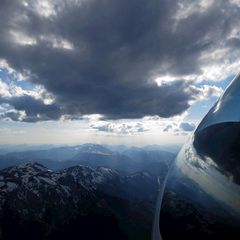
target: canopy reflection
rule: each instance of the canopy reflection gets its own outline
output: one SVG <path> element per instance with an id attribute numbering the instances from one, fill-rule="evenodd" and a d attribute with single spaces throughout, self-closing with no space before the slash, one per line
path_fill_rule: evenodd
<path id="1" fill-rule="evenodd" d="M 240 233 L 240 136 L 240 78 L 238 75 L 223 95 L 202 121 L 190 140 L 187 142 L 178 155 L 172 167 L 167 180 L 161 206 L 160 221 L 160 229 L 163 240 L 174 239 L 240 239 Z"/>

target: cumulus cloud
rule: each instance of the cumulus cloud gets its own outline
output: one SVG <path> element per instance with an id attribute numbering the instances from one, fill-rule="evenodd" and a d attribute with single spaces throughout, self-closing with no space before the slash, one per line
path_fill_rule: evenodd
<path id="1" fill-rule="evenodd" d="M 195 92 L 195 99 L 192 101 L 190 102 L 192 103 L 196 101 L 202 101 L 207 100 L 212 97 L 216 97 L 218 98 L 222 95 L 223 91 L 224 90 L 220 87 L 218 87 L 213 85 L 209 85 L 203 84 L 205 85 L 197 86 L 193 86 L 195 85 L 190 86 L 191 91 L 194 92 Z"/>
<path id="2" fill-rule="evenodd" d="M 91 124 L 91 128 L 92 128 L 101 132 L 117 134 L 118 135 L 133 135 L 146 132 L 150 130 L 146 125 L 146 124 L 138 122 L 138 123 L 129 122 L 121 123 L 115 123 L 106 122 L 102 123 L 99 123 Z"/>
<path id="3" fill-rule="evenodd" d="M 26 115 L 24 111 L 18 111 L 14 109 L 10 110 L 9 110 L 2 113 L 0 113 L 0 119 L 10 120 L 15 121 L 23 121 L 26 116 Z"/>
<path id="4" fill-rule="evenodd" d="M 198 88 L 200 92 L 199 97 L 201 99 L 209 99 L 211 96 L 220 97 L 223 92 L 223 89 L 219 87 L 216 86 L 204 85 L 199 88 Z"/>
<path id="5" fill-rule="evenodd" d="M 182 122 L 178 124 L 175 122 L 171 122 L 167 124 L 166 123 L 163 127 L 162 131 L 165 132 L 171 133 L 175 135 L 186 135 L 191 132 L 194 131 L 194 130 L 196 127 L 194 123 L 184 122 Z"/>
<path id="6" fill-rule="evenodd" d="M 187 132 L 191 132 L 196 128 L 195 124 L 186 122 L 182 122 L 180 125 L 180 129 L 181 129 Z"/>
<path id="7" fill-rule="evenodd" d="M 173 125 L 167 125 L 163 130 L 163 132 L 167 132 L 174 127 L 171 126 Z"/>
<path id="8" fill-rule="evenodd" d="M 16 110 L 25 111 L 26 116 L 23 120 L 30 121 L 58 119 L 62 116 L 67 115 L 72 117 L 85 115 L 100 114 L 109 119 L 134 118 L 140 118 L 147 115 L 157 115 L 163 117 L 171 117 L 182 113 L 188 109 L 193 101 L 215 95 L 220 91 L 216 87 L 206 86 L 196 87 L 195 82 L 199 83 L 204 80 L 224 79 L 229 74 L 235 73 L 240 62 L 239 57 L 239 36 L 235 29 L 240 26 L 239 13 L 239 8 L 236 8 L 237 1 L 212 0 L 207 3 L 203 0 L 196 3 L 189 0 L 174 1 L 170 0 L 120 0 L 73 0 L 69 1 L 31 0 L 18 1 L 12 0 L 1 0 L 0 5 L 0 59 L 10 69 L 25 77 L 34 84 L 43 86 L 54 99 L 47 104 L 42 99 L 24 95 L 6 100 L 7 92 L 1 93 L 7 103 L 12 105 Z"/>
<path id="9" fill-rule="evenodd" d="M 196 127 L 194 123 L 190 122 L 186 119 L 187 114 L 181 114 L 183 115 L 170 118 L 163 118 L 156 116 L 148 116 L 141 119 L 136 119 L 138 120 L 133 119 L 115 120 L 116 121 L 108 120 L 100 120 L 93 117 L 89 122 L 89 128 L 99 132 L 103 132 L 110 135 L 119 135 L 117 136 L 126 135 L 149 135 L 158 133 L 160 135 L 183 136 L 187 135 L 193 131 Z"/>

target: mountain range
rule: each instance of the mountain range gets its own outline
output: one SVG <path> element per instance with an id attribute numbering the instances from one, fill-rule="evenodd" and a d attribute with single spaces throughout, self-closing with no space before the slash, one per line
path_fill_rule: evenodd
<path id="1" fill-rule="evenodd" d="M 175 158 L 175 154 L 170 152 L 153 148 L 155 150 L 135 147 L 123 148 L 124 147 L 114 148 L 106 145 L 90 144 L 82 144 L 84 145 L 58 147 L 41 150 L 33 150 L 3 153 L 0 153 L 0 169 L 26 162 L 32 161 L 40 163 L 53 170 L 58 170 L 80 164 L 90 166 L 95 168 L 101 166 L 112 168 L 124 174 L 129 174 L 146 170 L 156 176 L 164 174 L 167 170 L 171 161 Z"/>
<path id="2" fill-rule="evenodd" d="M 53 171 L 37 163 L 26 163 L 7 168 L 0 171 L 0 227 L 1 239 L 71 239 L 78 234 L 80 239 L 150 239 L 151 235 L 151 226 L 154 213 L 155 200 L 157 195 L 158 183 L 156 178 L 147 172 L 141 172 L 126 176 L 121 175 L 117 171 L 104 167 L 93 168 L 81 165 L 64 169 L 60 171 Z"/>
<path id="3" fill-rule="evenodd" d="M 151 239 L 151 234 L 157 197 L 159 190 L 162 186 L 163 180 L 173 159 L 175 154 L 159 149 L 155 146 L 147 148 L 141 148 L 121 146 L 112 146 L 93 144 L 85 144 L 74 146 L 62 146 L 58 147 L 14 152 L 2 151 L 0 155 L 0 239 L 47 239 L 51 240 L 60 239 L 79 239 Z"/>

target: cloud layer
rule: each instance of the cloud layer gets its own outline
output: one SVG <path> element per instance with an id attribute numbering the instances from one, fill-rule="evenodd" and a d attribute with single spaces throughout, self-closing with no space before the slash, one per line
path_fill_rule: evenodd
<path id="1" fill-rule="evenodd" d="M 148 115 L 157 115 L 163 117 L 171 117 L 182 113 L 187 110 L 193 101 L 218 94 L 219 90 L 215 87 L 196 87 L 195 82 L 199 83 L 204 80 L 211 80 L 222 79 L 237 70 L 240 43 L 239 32 L 239 10 L 237 1 L 203 1 L 196 3 L 186 0 L 177 1 L 169 0 L 109 0 L 49 1 L 45 0 L 31 1 L 1 0 L 0 5 L 0 58 L 12 69 L 23 76 L 34 84 L 43 86 L 48 92 L 54 96 L 54 101 L 49 104 L 44 103 L 44 99 L 38 99 L 32 95 L 14 96 L 10 98 L 0 93 L 2 103 L 9 104 L 17 111 L 23 111 L 25 115 L 20 119 L 26 121 L 55 120 L 64 115 L 73 117 L 81 115 L 100 114 L 109 119 L 138 118 Z M 7 115 L 13 119 L 18 119 L 12 113 Z M 157 83 L 155 79 L 164 79 Z"/>

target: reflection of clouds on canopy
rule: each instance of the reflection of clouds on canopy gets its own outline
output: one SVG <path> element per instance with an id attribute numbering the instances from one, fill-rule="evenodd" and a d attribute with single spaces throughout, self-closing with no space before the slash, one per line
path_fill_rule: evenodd
<path id="1" fill-rule="evenodd" d="M 177 158 L 176 163 L 177 167 L 181 170 L 181 174 L 185 177 L 189 178 L 199 185 L 202 190 L 203 190 L 216 200 L 220 201 L 230 207 L 239 214 L 240 212 L 240 189 L 238 185 L 229 180 L 230 178 L 222 174 L 212 159 L 208 158 L 203 159 L 199 156 L 197 154 L 195 150 L 191 144 L 190 140 L 181 151 Z"/>

